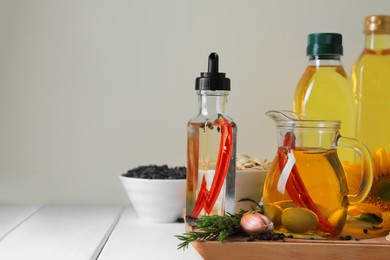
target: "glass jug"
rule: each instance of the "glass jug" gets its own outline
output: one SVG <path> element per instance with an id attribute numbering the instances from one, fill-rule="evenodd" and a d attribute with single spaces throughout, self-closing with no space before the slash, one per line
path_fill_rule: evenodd
<path id="1" fill-rule="evenodd" d="M 347 217 L 347 206 L 351 203 L 361 202 L 367 195 L 372 185 L 373 175 L 371 156 L 365 145 L 355 139 L 344 137 L 339 134 L 340 121 L 320 120 L 302 120 L 298 115 L 288 111 L 269 111 L 265 114 L 275 121 L 277 128 L 278 149 L 265 181 L 263 196 L 263 202 L 265 213 L 274 224 L 275 230 L 287 234 L 291 234 L 295 237 L 312 238 L 331 237 L 341 233 Z M 337 155 L 337 146 L 341 146 L 355 150 L 360 155 L 362 162 L 362 180 L 358 191 L 353 194 L 349 194 L 344 171 L 341 163 Z"/>

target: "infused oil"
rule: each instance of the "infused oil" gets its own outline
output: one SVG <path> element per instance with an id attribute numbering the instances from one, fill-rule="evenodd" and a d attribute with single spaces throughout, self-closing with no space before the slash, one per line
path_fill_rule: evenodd
<path id="1" fill-rule="evenodd" d="M 274 224 L 275 229 L 280 232 L 288 232 L 305 237 L 309 236 L 330 237 L 340 234 L 346 221 L 347 213 L 347 206 L 351 203 L 358 203 L 364 200 L 369 192 L 373 181 L 373 171 L 370 153 L 364 144 L 353 138 L 344 137 L 339 135 L 340 121 L 334 120 L 311 120 L 299 119 L 297 115 L 291 112 L 270 110 L 266 113 L 276 124 L 278 146 L 276 155 L 268 172 L 265 182 L 263 196 L 264 213 Z M 347 179 L 342 165 L 339 158 L 337 149 L 342 146 L 355 151 L 362 155 L 361 181 L 358 190 L 354 192 L 348 191 Z"/>
<path id="2" fill-rule="evenodd" d="M 236 139 L 237 127 L 235 123 L 228 114 L 226 108 L 228 94 L 230 90 L 230 79 L 226 77 L 224 73 L 219 72 L 219 56 L 215 53 L 210 53 L 208 63 L 208 72 L 202 72 L 200 76 L 196 79 L 195 90 L 197 91 L 199 107 L 198 114 L 187 123 L 187 175 L 186 198 L 186 222 L 191 225 L 195 225 L 198 217 L 206 215 L 218 215 L 222 216 L 226 214 L 235 212 L 235 174 L 236 152 Z"/>
<path id="3" fill-rule="evenodd" d="M 187 199 L 186 204 L 187 211 L 192 211 L 201 189 L 203 180 L 204 178 L 207 190 L 211 191 L 217 165 L 221 136 L 221 127 L 229 127 L 226 124 L 231 124 L 233 123 L 228 123 L 221 125 L 209 122 L 203 123 L 189 122 L 187 129 L 188 134 L 187 145 Z M 200 215 L 225 215 L 226 204 L 226 179 L 224 179 L 220 192 L 211 212 L 207 213 L 203 208 L 199 214 Z M 230 184 L 232 176 L 235 171 L 235 165 L 233 161 L 229 166 L 227 175 L 229 179 L 227 180 Z M 236 126 L 232 125 L 232 132 L 233 136 L 236 136 Z M 235 146 L 233 152 L 235 152 Z"/>
<path id="4" fill-rule="evenodd" d="M 335 149 L 312 149 L 298 148 L 293 150 L 296 161 L 295 165 L 304 184 L 307 193 L 314 202 L 320 216 L 331 225 L 336 230 L 341 231 L 344 225 L 347 214 L 346 208 L 348 191 L 343 170 L 339 160 Z M 271 220 L 275 222 L 277 230 L 281 232 L 290 232 L 303 233 L 308 235 L 331 236 L 333 235 L 323 231 L 317 227 L 319 219 L 314 213 L 307 209 L 295 210 L 295 216 L 289 216 L 289 209 L 294 208 L 299 208 L 293 201 L 289 193 L 280 193 L 277 188 L 281 173 L 278 157 L 273 162 L 268 175 L 273 177 L 266 180 L 264 191 L 263 200 L 267 202 L 264 206 L 266 214 L 271 216 Z M 317 221 L 315 226 L 310 225 L 310 221 Z M 303 218 L 307 220 L 307 223 L 302 223 Z"/>

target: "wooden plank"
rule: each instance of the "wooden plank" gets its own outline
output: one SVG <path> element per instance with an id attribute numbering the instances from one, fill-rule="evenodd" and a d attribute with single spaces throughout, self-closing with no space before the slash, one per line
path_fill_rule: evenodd
<path id="1" fill-rule="evenodd" d="M 114 260 L 143 259 L 165 259 L 169 260 L 180 259 L 202 259 L 196 251 L 191 247 L 185 251 L 181 250 L 177 250 L 177 245 L 179 244 L 179 240 L 173 236 L 179 235 L 185 232 L 185 227 L 183 223 L 166 223 L 162 224 L 150 223 L 144 223 L 139 220 L 138 219 L 134 211 L 129 207 L 124 213 L 99 256 L 99 260 Z"/>
<path id="2" fill-rule="evenodd" d="M 5 205 L 0 205 L 0 241 L 22 223 L 37 211 L 40 209 L 40 206 L 27 206 Z"/>
<path id="3" fill-rule="evenodd" d="M 96 259 L 112 230 L 116 224 L 122 211 L 122 207 L 94 207 L 90 206 L 86 207 L 56 206 L 48 206 L 43 208 L 26 221 L 6 237 L 0 243 L 0 259 L 38 259 L 42 260 L 49 259 L 70 259 L 74 260 L 81 259 Z"/>

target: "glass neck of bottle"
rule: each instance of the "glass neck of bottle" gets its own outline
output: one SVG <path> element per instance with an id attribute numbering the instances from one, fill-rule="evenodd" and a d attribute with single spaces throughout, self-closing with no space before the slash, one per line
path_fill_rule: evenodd
<path id="1" fill-rule="evenodd" d="M 379 50 L 390 49 L 390 33 L 388 34 L 384 34 L 386 33 L 381 34 L 373 32 L 369 33 L 366 33 L 365 42 L 365 48 L 368 49 L 375 50 Z"/>
<path id="2" fill-rule="evenodd" d="M 226 109 L 227 99 L 229 92 L 230 91 L 225 91 L 219 90 L 215 91 L 207 90 L 198 90 L 197 94 L 198 94 L 200 113 L 207 116 L 208 115 L 213 115 L 222 114 L 226 113 Z"/>
<path id="3" fill-rule="evenodd" d="M 309 55 L 309 66 L 313 66 L 317 67 L 322 66 L 340 66 L 342 65 L 341 60 L 341 55 L 337 54 L 331 54 L 333 55 L 326 54 L 328 55 Z"/>

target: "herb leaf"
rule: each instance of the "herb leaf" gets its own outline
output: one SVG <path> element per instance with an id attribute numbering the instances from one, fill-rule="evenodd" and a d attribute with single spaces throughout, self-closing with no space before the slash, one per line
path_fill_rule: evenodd
<path id="1" fill-rule="evenodd" d="M 225 241 L 228 237 L 240 231 L 240 225 L 241 217 L 248 211 L 241 210 L 240 212 L 233 214 L 228 213 L 227 215 L 223 216 L 204 216 L 198 219 L 196 227 L 200 230 L 198 231 L 193 231 L 186 233 L 182 235 L 176 235 L 177 238 L 182 241 L 178 246 L 178 249 L 186 249 L 191 242 L 211 240 L 217 239 L 221 242 Z"/>

